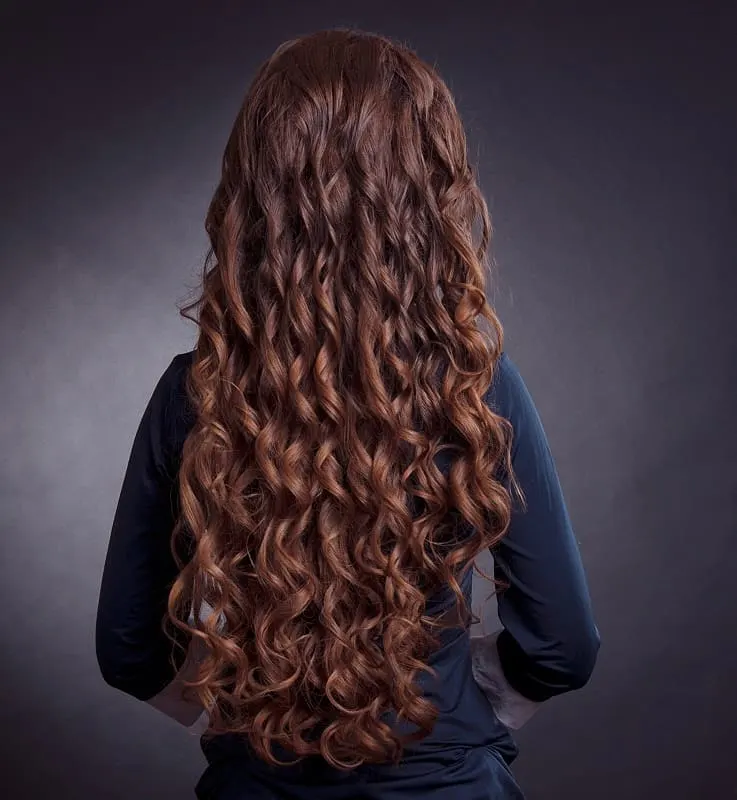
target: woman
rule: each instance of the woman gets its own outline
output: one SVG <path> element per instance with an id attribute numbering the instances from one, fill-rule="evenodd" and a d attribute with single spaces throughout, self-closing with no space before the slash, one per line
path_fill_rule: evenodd
<path id="1" fill-rule="evenodd" d="M 181 314 L 199 308 L 197 348 L 174 358 L 153 392 L 135 439 L 111 535 L 97 619 L 97 653 L 106 682 L 183 720 L 176 702 L 182 687 L 208 728 L 201 742 L 209 764 L 196 789 L 199 798 L 452 798 L 522 798 L 509 766 L 517 751 L 509 731 L 543 701 L 587 683 L 600 645 L 580 559 L 544 431 L 522 378 L 502 347 L 502 329 L 485 296 L 485 257 L 490 231 L 487 209 L 467 160 L 466 139 L 451 94 L 436 73 L 408 49 L 379 36 L 337 29 L 286 42 L 259 70 L 233 128 L 205 225 L 213 248 L 204 270 L 202 295 Z M 494 553 L 502 632 L 478 649 L 475 682 L 469 633 L 472 563 L 487 547 Z M 478 686 L 496 663 L 504 685 L 496 701 Z"/>

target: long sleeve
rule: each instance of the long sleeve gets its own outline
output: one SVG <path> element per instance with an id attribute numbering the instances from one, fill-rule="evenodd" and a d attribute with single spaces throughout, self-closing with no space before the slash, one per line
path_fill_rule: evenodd
<path id="1" fill-rule="evenodd" d="M 503 627 L 497 642 L 499 658 L 506 679 L 515 690 L 528 699 L 538 702 L 584 686 L 592 675 L 600 644 L 599 633 L 595 624 L 584 570 L 551 451 L 538 413 L 528 390 L 514 363 L 505 353 L 500 359 L 490 394 L 491 406 L 511 422 L 514 430 L 512 457 L 513 469 L 525 496 L 525 509 L 516 502 L 508 534 L 493 551 L 496 577 L 509 585 L 498 595 L 498 614 Z"/>
<path id="2" fill-rule="evenodd" d="M 96 653 L 102 676 L 108 684 L 141 700 L 149 700 L 171 682 L 177 672 L 171 661 L 173 646 L 161 627 L 169 590 L 177 574 L 177 567 L 170 550 L 170 539 L 175 519 L 177 499 L 171 444 L 172 395 L 181 366 L 181 358 L 176 356 L 159 380 L 147 405 L 135 435 L 112 527 L 102 578 L 96 622 Z"/>

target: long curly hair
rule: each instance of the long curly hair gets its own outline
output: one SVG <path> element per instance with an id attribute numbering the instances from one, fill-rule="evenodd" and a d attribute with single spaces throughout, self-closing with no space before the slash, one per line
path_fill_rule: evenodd
<path id="1" fill-rule="evenodd" d="M 438 621 L 426 612 L 428 598 L 443 587 L 452 589 L 462 627 L 470 616 L 459 581 L 479 553 L 497 543 L 509 527 L 511 496 L 499 468 L 511 476 L 509 425 L 484 402 L 502 346 L 502 328 L 486 297 L 490 227 L 488 210 L 468 162 L 465 134 L 450 91 L 435 71 L 406 46 L 379 35 L 343 29 L 320 32 L 286 42 L 259 69 L 231 131 L 205 226 L 211 243 L 198 298 L 180 311 L 200 328 L 185 386 L 195 421 L 184 443 L 178 475 L 180 512 L 171 545 L 187 536 L 191 549 L 170 592 L 167 622 L 199 641 L 204 653 L 197 678 L 189 684 L 211 716 L 207 735 L 242 733 L 261 759 L 276 764 L 275 744 L 299 758 L 318 754 L 339 769 L 399 759 L 408 742 L 391 723 L 392 715 L 413 725 L 419 738 L 431 732 L 438 713 L 417 683 L 438 640 Z M 447 450 L 450 467 L 443 471 L 436 461 Z"/>

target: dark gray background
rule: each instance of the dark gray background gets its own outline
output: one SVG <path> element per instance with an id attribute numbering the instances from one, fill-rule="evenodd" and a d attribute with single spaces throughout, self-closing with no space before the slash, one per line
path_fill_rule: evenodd
<path id="1" fill-rule="evenodd" d="M 405 38 L 439 68 L 456 94 L 494 217 L 500 278 L 495 298 L 508 334 L 508 349 L 528 381 L 549 433 L 589 574 L 603 645 L 596 675 L 584 692 L 551 702 L 521 733 L 517 773 L 530 798 L 737 798 L 736 426 L 737 338 L 734 333 L 736 164 L 736 4 L 579 3 L 362 3 L 212 2 L 162 2 L 14 3 L 3 3 L 1 32 L 2 317 L 2 657 L 1 661 L 2 795 L 9 798 L 188 798 L 203 767 L 197 741 L 151 709 L 106 687 L 98 676 L 93 647 L 93 626 L 100 575 L 114 508 L 135 427 L 156 380 L 175 353 L 191 348 L 194 329 L 178 319 L 175 306 L 195 280 L 206 248 L 202 222 L 229 127 L 256 66 L 285 38 L 320 28 L 349 24 Z"/>

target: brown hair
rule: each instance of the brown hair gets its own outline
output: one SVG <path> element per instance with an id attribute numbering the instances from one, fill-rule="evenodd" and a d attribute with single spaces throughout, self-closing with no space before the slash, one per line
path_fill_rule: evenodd
<path id="1" fill-rule="evenodd" d="M 468 613 L 459 581 L 478 553 L 500 540 L 510 521 L 510 494 L 499 479 L 499 466 L 509 468 L 509 426 L 484 401 L 501 348 L 502 329 L 485 295 L 490 226 L 487 208 L 468 163 L 465 134 L 450 92 L 435 71 L 407 48 L 380 35 L 331 29 L 286 42 L 257 72 L 225 148 L 221 177 L 205 221 L 211 244 L 199 298 L 181 311 L 200 326 L 187 386 L 196 421 L 184 444 L 178 483 L 181 512 L 173 541 L 186 532 L 194 552 L 170 591 L 168 621 L 202 642 L 207 653 L 193 688 L 211 712 L 210 733 L 242 732 L 260 756 L 274 764 L 273 744 L 302 757 L 313 753 L 342 768 L 399 758 L 406 741 L 388 724 L 387 713 L 396 712 L 425 735 L 432 729 L 437 713 L 415 682 L 437 640 L 425 604 L 432 590 L 450 586 L 466 624 Z M 434 461 L 441 449 L 452 456 L 446 475 Z M 204 601 L 216 612 L 206 620 L 197 620 Z"/>

